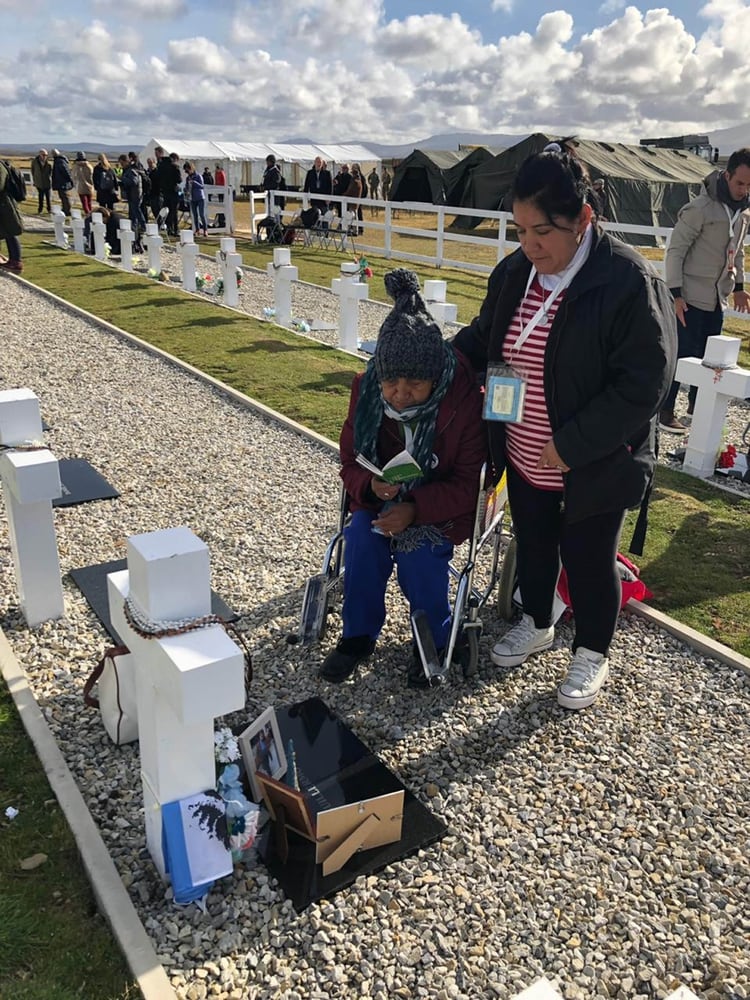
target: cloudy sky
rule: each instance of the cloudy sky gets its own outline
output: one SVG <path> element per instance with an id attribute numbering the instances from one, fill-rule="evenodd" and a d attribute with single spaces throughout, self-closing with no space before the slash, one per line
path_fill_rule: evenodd
<path id="1" fill-rule="evenodd" d="M 35 0 L 0 0 L 0 142 L 56 143 L 81 140 L 103 143 L 145 141 L 151 137 L 261 141 L 301 138 L 328 142 L 348 140 L 406 142 L 443 132 L 464 131 L 527 133 L 538 128 L 620 140 L 732 126 L 747 118 L 750 0 L 668 0 L 671 6 L 628 5 L 620 0 L 561 0 L 558 10 L 538 0 L 254 0 Z"/>

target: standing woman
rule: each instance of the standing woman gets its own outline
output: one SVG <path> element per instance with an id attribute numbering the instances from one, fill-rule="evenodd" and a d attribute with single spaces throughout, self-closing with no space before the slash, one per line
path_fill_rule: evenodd
<path id="1" fill-rule="evenodd" d="M 80 151 L 77 154 L 73 169 L 74 178 L 84 214 L 90 214 L 92 210 L 92 199 L 94 194 L 93 175 L 92 169 L 85 156 L 84 152 Z"/>
<path id="2" fill-rule="evenodd" d="M 0 258 L 0 268 L 17 273 L 21 273 L 23 269 L 21 257 L 21 246 L 19 237 L 23 230 L 22 218 L 16 202 L 8 190 L 7 184 L 9 172 L 4 163 L 0 160 L 0 239 L 5 239 L 7 244 L 9 259 Z"/>
<path id="3" fill-rule="evenodd" d="M 205 205 L 206 201 L 204 180 L 201 175 L 197 173 L 193 164 L 186 160 L 184 167 L 186 178 L 186 198 L 191 210 L 193 222 L 193 228 L 196 235 L 207 236 L 207 225 L 205 213 Z"/>
<path id="4" fill-rule="evenodd" d="M 105 154 L 100 152 L 97 158 L 98 162 L 93 169 L 93 183 L 97 197 L 97 203 L 102 207 L 112 210 L 116 199 L 117 183 L 117 177 Z"/>
<path id="5" fill-rule="evenodd" d="M 666 285 L 636 251 L 593 226 L 588 179 L 580 162 L 566 152 L 545 152 L 529 157 L 521 166 L 512 191 L 512 207 L 521 247 L 495 267 L 479 315 L 455 337 L 455 346 L 480 370 L 487 370 L 485 409 L 491 452 L 497 469 L 507 468 L 509 497 L 518 549 L 518 573 L 524 616 L 494 647 L 490 657 L 499 666 L 514 667 L 553 644 L 552 604 L 561 561 L 566 569 L 576 627 L 571 666 L 557 693 L 559 705 L 571 709 L 585 708 L 595 700 L 609 673 L 608 653 L 620 607 L 621 593 L 615 558 L 626 508 L 639 507 L 647 496 L 655 462 L 655 416 L 673 378 L 676 350 L 672 300 Z"/>

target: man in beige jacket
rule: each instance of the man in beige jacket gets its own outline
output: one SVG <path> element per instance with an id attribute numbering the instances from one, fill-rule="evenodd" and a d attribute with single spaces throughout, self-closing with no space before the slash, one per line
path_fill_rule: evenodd
<path id="1" fill-rule="evenodd" d="M 666 257 L 666 281 L 674 297 L 678 336 L 678 357 L 703 357 L 708 337 L 721 333 L 724 311 L 732 294 L 734 309 L 750 313 L 750 297 L 744 287 L 744 242 L 750 228 L 750 147 L 734 151 L 729 158 L 726 171 L 713 171 L 704 181 L 704 190 L 680 210 Z M 676 419 L 674 411 L 679 385 L 675 380 L 661 410 L 659 425 L 662 430 L 674 433 L 686 433 L 686 427 Z M 690 387 L 688 413 L 692 414 L 698 388 Z"/>

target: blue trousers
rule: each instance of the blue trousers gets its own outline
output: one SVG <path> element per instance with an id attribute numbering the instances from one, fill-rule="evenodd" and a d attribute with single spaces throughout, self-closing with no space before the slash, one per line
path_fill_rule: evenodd
<path id="1" fill-rule="evenodd" d="M 453 553 L 453 545 L 449 542 L 435 546 L 426 543 L 412 552 L 393 552 L 389 538 L 372 531 L 372 521 L 377 516 L 373 511 L 359 510 L 354 513 L 345 531 L 345 561 L 343 615 L 343 638 L 366 635 L 377 640 L 385 621 L 385 590 L 395 564 L 399 587 L 409 603 L 410 611 L 422 610 L 426 613 L 437 648 L 442 649 L 447 645 L 450 628 L 451 611 L 448 599 L 448 565 Z"/>
<path id="2" fill-rule="evenodd" d="M 721 333 L 723 318 L 723 310 L 718 304 L 713 311 L 704 310 L 689 305 L 685 316 L 687 325 L 683 326 L 677 319 L 678 349 L 677 359 L 688 357 L 695 357 L 702 359 L 706 349 L 708 337 L 717 335 Z M 663 410 L 673 411 L 680 384 L 675 380 L 662 407 Z M 697 394 L 697 386 L 691 386 L 688 395 L 690 404 L 694 404 Z"/>

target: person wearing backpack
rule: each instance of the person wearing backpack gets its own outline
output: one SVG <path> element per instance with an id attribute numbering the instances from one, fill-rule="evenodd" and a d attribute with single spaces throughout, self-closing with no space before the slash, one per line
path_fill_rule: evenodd
<path id="1" fill-rule="evenodd" d="M 124 153 L 117 159 L 123 171 L 120 180 L 120 186 L 123 197 L 128 205 L 128 217 L 131 223 L 132 230 L 136 233 L 133 249 L 137 252 L 141 252 L 141 236 L 145 227 L 145 221 L 141 208 L 142 191 L 141 184 L 141 176 L 134 165 Z"/>
<path id="2" fill-rule="evenodd" d="M 45 201 L 46 201 L 47 212 L 51 212 L 51 194 L 52 166 L 46 149 L 40 149 L 38 154 L 31 162 L 31 169 L 32 179 L 38 195 L 38 214 L 42 213 Z"/>
<path id="3" fill-rule="evenodd" d="M 98 161 L 93 170 L 93 182 L 96 193 L 98 206 L 112 210 L 117 199 L 117 177 L 105 154 L 100 152 L 97 159 Z"/>
<path id="4" fill-rule="evenodd" d="M 60 199 L 63 212 L 68 217 L 71 213 L 71 204 L 69 194 L 74 185 L 67 157 L 58 150 L 54 148 L 53 153 L 53 160 L 51 186 L 53 191 L 57 192 Z"/>
<path id="5" fill-rule="evenodd" d="M 10 176 L 10 170 L 4 162 L 0 161 L 0 239 L 5 239 L 8 250 L 8 259 L 2 258 L 0 262 L 0 268 L 16 273 L 21 273 L 23 269 L 21 257 L 21 246 L 19 237 L 23 230 L 22 218 L 16 201 L 10 191 L 8 184 Z"/>

